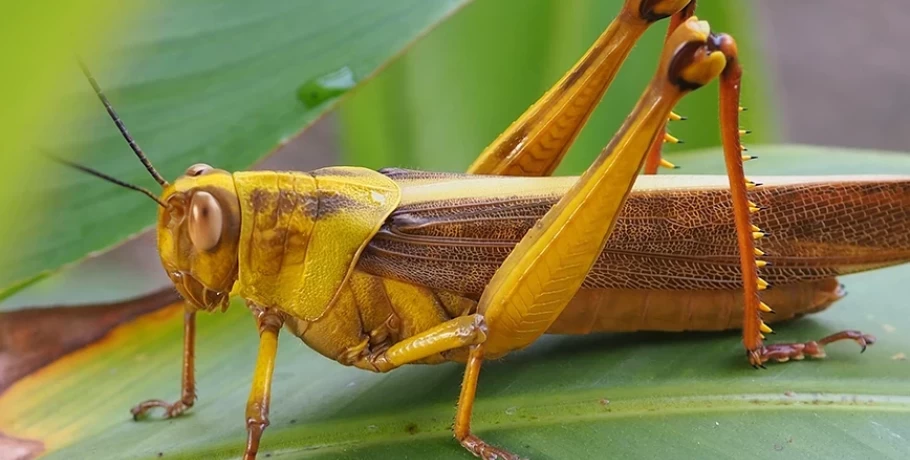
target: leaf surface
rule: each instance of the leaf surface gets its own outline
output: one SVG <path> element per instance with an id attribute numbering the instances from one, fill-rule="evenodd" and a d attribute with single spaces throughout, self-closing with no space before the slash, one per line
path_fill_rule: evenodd
<path id="1" fill-rule="evenodd" d="M 910 319 L 902 286 L 910 276 L 910 265 L 842 277 L 849 295 L 824 312 L 776 326 L 772 341 L 806 341 L 843 329 L 859 329 L 877 336 L 879 342 L 862 354 L 852 342 L 829 345 L 827 359 L 769 365 L 768 370 L 756 371 L 747 365 L 738 333 L 647 333 L 544 337 L 529 348 L 483 366 L 473 427 L 487 440 L 530 458 L 601 458 L 605 452 L 618 458 L 907 458 L 910 454 Z M 21 381 L 0 396 L 0 431 L 11 437 L 44 441 L 49 458 L 157 458 L 237 458 L 245 442 L 244 409 L 256 352 L 257 337 L 252 316 L 237 301 L 227 313 L 199 317 L 197 368 L 200 399 L 192 410 L 180 419 L 133 422 L 127 409 L 142 399 L 178 397 L 182 334 L 180 307 L 168 308 L 120 327 L 99 343 L 68 356 Z M 260 455 L 284 458 L 471 458 L 451 437 L 450 429 L 463 371 L 461 365 L 410 366 L 381 375 L 344 367 L 313 352 L 287 333 L 281 335 L 273 392 L 271 424 L 264 437 Z M 788 146 L 758 146 L 753 151 L 762 158 L 746 165 L 750 174 L 910 174 L 910 158 L 901 154 Z M 720 152 L 713 149 L 674 157 L 691 173 L 721 173 L 723 168 Z"/>

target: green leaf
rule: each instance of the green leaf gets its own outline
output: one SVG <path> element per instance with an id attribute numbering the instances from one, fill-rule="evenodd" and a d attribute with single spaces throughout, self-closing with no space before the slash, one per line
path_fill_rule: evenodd
<path id="1" fill-rule="evenodd" d="M 850 294 L 824 312 L 775 326 L 774 342 L 805 341 L 844 329 L 859 329 L 877 336 L 879 341 L 862 355 L 854 343 L 837 343 L 828 347 L 828 359 L 770 365 L 767 370 L 752 370 L 746 362 L 738 333 L 647 333 L 544 337 L 527 349 L 483 366 L 473 425 L 480 437 L 531 458 L 594 458 L 609 452 L 615 458 L 907 458 L 910 454 L 910 333 L 910 319 L 902 286 L 910 276 L 910 265 L 841 277 Z M 177 420 L 132 422 L 127 409 L 145 398 L 177 398 L 181 350 L 181 314 L 176 306 L 120 328 L 102 342 L 67 357 L 23 380 L 0 396 L 0 432 L 10 436 L 44 441 L 51 458 L 78 458 L 90 451 L 94 458 L 201 458 L 237 458 L 245 443 L 244 409 L 258 342 L 253 320 L 238 301 L 229 312 L 199 318 L 197 370 L 200 399 L 190 412 Z M 297 458 L 472 458 L 451 438 L 450 427 L 461 381 L 462 365 L 410 366 L 380 375 L 345 367 L 321 357 L 285 332 L 281 338 L 274 381 L 271 423 L 264 437 L 260 453 Z M 749 174 L 910 174 L 910 158 L 900 154 L 791 146 L 761 146 L 753 149 L 762 159 L 746 164 Z M 676 157 L 690 173 L 721 173 L 724 167 L 719 151 L 707 150 Z"/>
<path id="2" fill-rule="evenodd" d="M 32 279 L 18 279 L 19 263 L 16 256 L 23 254 L 23 248 L 35 242 L 23 236 L 21 225 L 26 218 L 32 227 L 54 225 L 40 210 L 43 204 L 35 192 L 35 184 L 53 182 L 45 164 L 38 162 L 33 152 L 35 143 L 50 137 L 64 137 L 70 134 L 60 119 L 60 100 L 66 92 L 68 71 L 73 66 L 72 49 L 95 49 L 112 34 L 115 25 L 130 24 L 137 10 L 141 10 L 141 2 L 131 2 L 127 5 L 106 0 L 60 0 L 51 9 L 37 2 L 7 2 L 0 17 L 0 42 L 18 44 L 5 47 L 3 57 L 3 71 L 0 76 L 0 124 L 3 128 L 3 141 L 0 145 L 0 201 L 3 211 L 3 223 L 0 227 L 0 281 L 0 293 L 14 280 L 22 287 Z M 60 44 L 67 43 L 71 49 Z"/>
<path id="3" fill-rule="evenodd" d="M 500 0 L 473 3 L 417 45 L 383 74 L 360 88 L 356 95 L 340 105 L 343 162 L 376 168 L 393 166 L 446 171 L 464 171 L 482 150 L 567 72 L 620 10 L 623 0 Z M 556 174 L 579 174 L 609 141 L 630 112 L 655 71 L 667 28 L 666 20 L 653 25 L 635 47 Z M 776 140 L 776 130 L 769 98 L 770 87 L 750 12 L 754 6 L 746 0 L 730 0 L 719 2 L 698 2 L 697 16 L 710 22 L 712 30 L 730 33 L 737 41 L 741 63 L 745 68 L 742 103 L 750 109 L 742 116 L 742 124 L 755 132 L 743 141 L 749 144 Z M 665 146 L 665 151 L 674 152 L 720 145 L 717 117 L 717 83 L 713 83 L 685 97 L 676 110 L 689 120 L 670 124 L 669 130 L 686 144 Z"/>
<path id="4" fill-rule="evenodd" d="M 193 163 L 205 162 L 227 170 L 244 170 L 286 141 L 334 105 L 344 89 L 367 78 L 431 26 L 452 13 L 468 0 L 386 0 L 381 2 L 298 0 L 271 1 L 263 4 L 234 0 L 216 3 L 171 1 L 143 11 L 141 19 L 125 24 L 104 54 L 87 53 L 86 60 L 132 134 L 164 176 L 173 179 Z M 155 222 L 156 206 L 145 197 L 55 165 L 40 164 L 49 177 L 23 185 L 18 214 L 4 216 L 17 225 L 4 237 L 16 242 L 14 251 L 4 251 L 0 260 L 0 299 L 44 273 L 121 242 Z M 15 154 L 35 156 L 39 149 L 70 157 L 123 180 L 152 188 L 157 187 L 124 143 L 74 64 L 70 66 L 67 90 L 53 109 L 55 127 L 68 135 L 44 136 L 42 143 Z M 344 70 L 350 73 L 347 86 L 338 86 L 320 78 Z M 311 89 L 316 81 L 316 96 L 297 94 L 301 88 Z"/>

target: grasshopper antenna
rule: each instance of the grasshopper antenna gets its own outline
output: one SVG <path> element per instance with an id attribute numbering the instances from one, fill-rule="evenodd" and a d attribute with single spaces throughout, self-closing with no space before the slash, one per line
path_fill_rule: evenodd
<path id="1" fill-rule="evenodd" d="M 128 189 L 134 190 L 142 193 L 149 197 L 162 207 L 167 209 L 167 207 L 157 196 L 147 189 L 131 184 L 125 182 L 85 166 L 60 158 L 46 152 L 41 152 L 51 160 L 66 166 L 89 174 Z"/>
<path id="2" fill-rule="evenodd" d="M 102 91 L 100 87 L 83 61 L 79 58 L 76 58 L 79 66 L 93 88 L 97 96 L 105 107 L 110 117 L 118 128 L 122 135 L 136 155 L 156 181 L 165 189 L 169 184 L 158 172 L 152 165 L 150 161 L 129 133 L 124 124 Z M 137 188 L 134 186 L 130 186 L 92 170 L 76 165 L 70 165 L 89 173 L 129 188 Z"/>

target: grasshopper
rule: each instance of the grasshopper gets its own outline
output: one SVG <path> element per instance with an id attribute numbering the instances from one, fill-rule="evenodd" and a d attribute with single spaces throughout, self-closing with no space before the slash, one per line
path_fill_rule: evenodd
<path id="1" fill-rule="evenodd" d="M 618 16 L 566 75 L 486 148 L 465 174 L 334 166 L 309 172 L 230 172 L 197 163 L 171 184 L 158 173 L 128 132 L 86 67 L 83 72 L 130 146 L 163 190 L 159 195 L 66 160 L 60 161 L 111 182 L 145 193 L 159 205 L 157 233 L 161 263 L 186 302 L 182 396 L 174 403 L 150 399 L 131 409 L 135 419 L 158 407 L 174 418 L 192 407 L 195 399 L 194 360 L 196 312 L 226 309 L 232 295 L 245 299 L 256 320 L 260 341 L 246 413 L 248 437 L 243 458 L 255 458 L 268 420 L 278 333 L 283 327 L 325 357 L 369 371 L 387 372 L 404 365 L 457 361 L 466 365 L 453 428 L 455 438 L 472 454 L 485 459 L 518 457 L 472 434 L 471 417 L 481 364 L 530 345 L 544 333 L 581 334 L 604 331 L 741 329 L 748 362 L 757 369 L 769 361 L 824 357 L 826 343 L 852 339 L 864 349 L 876 339 L 852 329 L 804 343 L 764 344 L 768 324 L 823 310 L 844 294 L 835 276 L 910 262 L 910 177 L 865 176 L 745 179 L 739 126 L 741 70 L 733 37 L 713 32 L 694 16 L 695 0 L 626 0 Z M 650 25 L 668 17 L 670 23 L 658 69 L 624 125 L 581 177 L 550 178 L 638 38 Z M 720 129 L 728 176 L 653 176 L 659 165 L 671 166 L 659 156 L 673 108 L 683 96 L 717 78 L 720 82 Z"/>

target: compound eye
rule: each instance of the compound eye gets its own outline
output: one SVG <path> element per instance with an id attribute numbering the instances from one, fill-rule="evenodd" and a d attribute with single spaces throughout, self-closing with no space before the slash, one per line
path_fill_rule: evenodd
<path id="1" fill-rule="evenodd" d="M 217 245 L 221 237 L 223 225 L 222 211 L 218 202 L 211 193 L 200 191 L 194 194 L 191 200 L 188 227 L 190 239 L 193 244 L 198 250 L 205 251 L 210 251 Z"/>
<path id="2" fill-rule="evenodd" d="M 191 166 L 185 171 L 185 175 L 189 177 L 197 177 L 205 174 L 213 170 L 211 166 L 203 163 L 199 163 Z"/>

